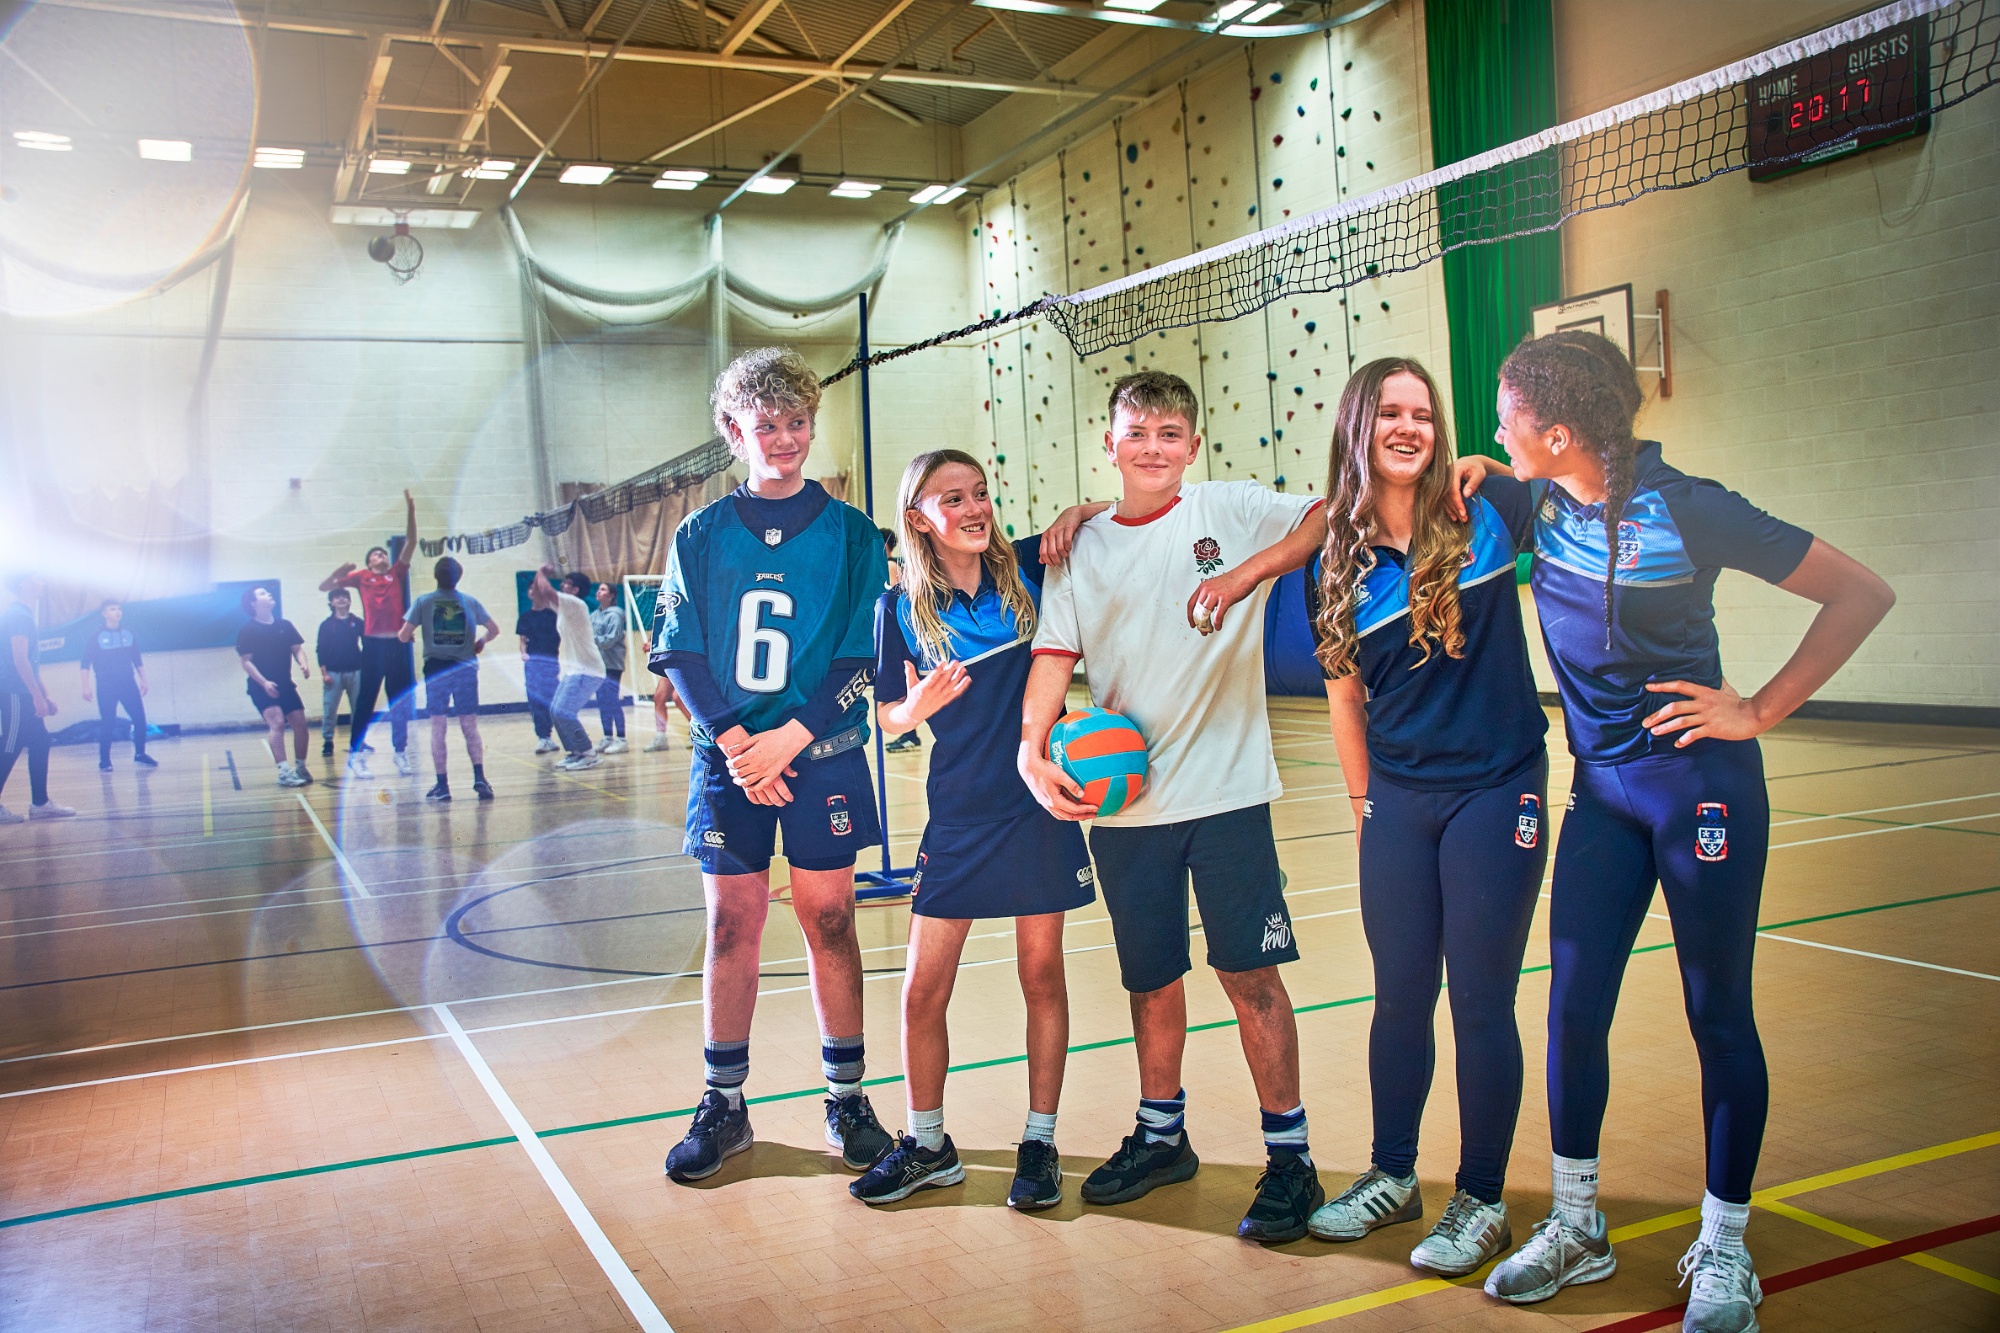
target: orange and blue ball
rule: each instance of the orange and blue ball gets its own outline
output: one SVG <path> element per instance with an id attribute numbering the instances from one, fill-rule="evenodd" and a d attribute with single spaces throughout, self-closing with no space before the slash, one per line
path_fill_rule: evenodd
<path id="1" fill-rule="evenodd" d="M 1083 803 L 1094 805 L 1099 816 L 1114 815 L 1138 799 L 1146 784 L 1148 759 L 1144 737 L 1129 719 L 1108 709 L 1093 707 L 1065 714 L 1054 724 L 1049 737 L 1049 758 L 1083 789 Z"/>

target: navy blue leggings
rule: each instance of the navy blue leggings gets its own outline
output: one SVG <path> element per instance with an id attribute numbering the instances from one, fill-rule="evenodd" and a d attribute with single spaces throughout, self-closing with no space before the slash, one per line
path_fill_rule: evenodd
<path id="1" fill-rule="evenodd" d="M 1549 1020 L 1548 1093 L 1554 1151 L 1565 1157 L 1597 1157 L 1609 1083 L 1608 1037 L 1627 961 L 1658 881 L 1665 889 L 1686 1011 L 1700 1062 L 1709 1192 L 1728 1203 L 1748 1202 L 1768 1110 L 1768 1075 L 1753 1013 L 1752 974 L 1755 932 L 1768 845 L 1769 807 L 1758 744 L 1707 740 L 1682 753 L 1654 756 L 1610 766 L 1578 764 L 1556 859 L 1551 916 L 1552 989 Z"/>
<path id="2" fill-rule="evenodd" d="M 1361 910 L 1374 965 L 1375 1003 L 1369 1050 L 1374 1132 L 1372 1163 L 1391 1175 L 1408 1176 L 1416 1164 L 1419 1127 L 1435 1064 L 1433 1021 L 1442 975 L 1447 972 L 1455 1036 L 1461 1143 L 1457 1186 L 1485 1202 L 1499 1202 L 1521 1097 L 1524 1059 L 1513 1007 L 1525 945 L 1547 859 L 1545 810 L 1546 756 L 1510 784 L 1468 791 L 1425 792 L 1399 786 L 1378 774 L 1372 775 L 1360 849 Z"/>

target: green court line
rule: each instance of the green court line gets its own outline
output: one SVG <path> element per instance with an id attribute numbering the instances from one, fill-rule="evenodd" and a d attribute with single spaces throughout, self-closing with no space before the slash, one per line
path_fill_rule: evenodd
<path id="1" fill-rule="evenodd" d="M 502 1145 L 516 1141 L 510 1135 L 227 1180 L 8 1218 L 0 1218 L 0 1229 L 15 1227 L 212 1192 Z M 1759 926 L 1759 933 L 1913 906 L 2000 893 L 2000 884 L 1980 889 L 1927 896 L 1827 913 Z M 539 1138 L 556 1137 L 693 1116 L 696 1107 L 685 1107 L 536 1131 Z M 816 1087 L 747 1098 L 745 1104 L 763 1104 L 825 1095 L 823 1087 Z M 1375 997 L 1363 995 L 1294 1007 L 1295 1015 L 1369 1003 Z M 949 1074 L 1026 1062 L 1028 1056 L 1021 1054 L 949 1066 Z M 1127 1036 L 1071 1045 L 1067 1052 L 1074 1054 L 1134 1044 L 1134 1037 Z M 1190 1026 L 1187 1032 L 1196 1033 L 1237 1026 L 1237 1020 L 1231 1018 Z M 866 1079 L 863 1086 L 880 1086 L 904 1082 L 903 1074 Z M 1674 948 L 1673 942 L 1634 947 L 1633 956 Z M 1522 976 L 1551 970 L 1551 963 L 1522 968 Z"/>

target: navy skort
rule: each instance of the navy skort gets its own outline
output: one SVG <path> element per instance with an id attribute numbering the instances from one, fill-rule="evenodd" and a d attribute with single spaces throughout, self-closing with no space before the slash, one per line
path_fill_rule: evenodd
<path id="1" fill-rule="evenodd" d="M 918 853 L 912 912 L 918 915 L 955 919 L 1007 918 L 1061 912 L 1088 906 L 1095 898 L 1095 880 L 1083 832 L 1077 823 L 1059 820 L 1039 807 L 1017 817 L 975 824 L 928 824 Z"/>

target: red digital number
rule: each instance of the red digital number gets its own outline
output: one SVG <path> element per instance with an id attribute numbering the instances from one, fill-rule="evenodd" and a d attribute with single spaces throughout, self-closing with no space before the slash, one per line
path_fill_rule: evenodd
<path id="1" fill-rule="evenodd" d="M 1870 98 L 1870 80 L 1864 77 L 1856 79 L 1856 84 L 1861 93 L 1862 104 L 1866 106 Z"/>
<path id="2" fill-rule="evenodd" d="M 1814 124 L 1824 118 L 1826 109 L 1824 96 L 1816 93 L 1810 98 L 1808 118 Z"/>
<path id="3" fill-rule="evenodd" d="M 1840 109 L 1844 114 L 1848 109 L 1848 85 L 1842 85 L 1837 91 L 1840 101 Z"/>
<path id="4" fill-rule="evenodd" d="M 1804 103 L 1795 100 L 1791 105 L 1791 114 L 1788 124 L 1788 129 L 1795 132 L 1800 129 L 1804 118 Z"/>

